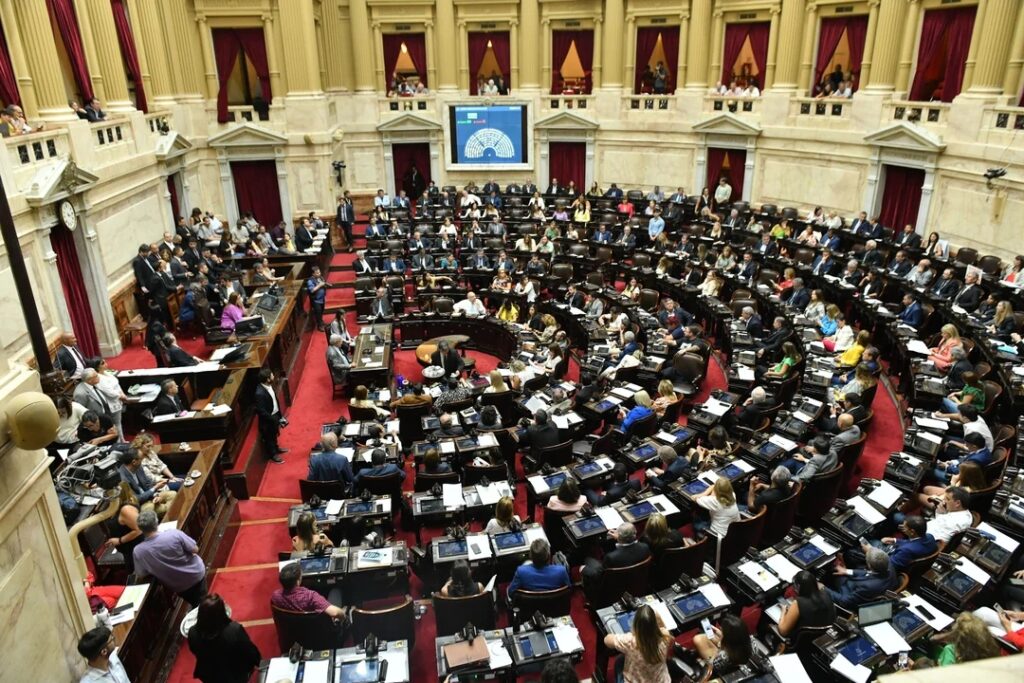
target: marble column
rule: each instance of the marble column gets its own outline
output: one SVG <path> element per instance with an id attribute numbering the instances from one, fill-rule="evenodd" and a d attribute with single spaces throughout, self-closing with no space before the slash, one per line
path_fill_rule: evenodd
<path id="1" fill-rule="evenodd" d="M 197 14 L 196 21 L 202 47 L 202 54 L 206 86 L 206 98 L 216 100 L 219 92 L 219 83 L 216 63 L 213 51 L 211 30 L 208 25 L 204 14 Z"/>
<path id="2" fill-rule="evenodd" d="M 869 0 L 869 15 L 859 79 L 860 88 L 871 82 L 872 56 L 874 52 L 875 40 L 876 33 L 878 30 L 878 8 L 881 0 Z"/>
<path id="3" fill-rule="evenodd" d="M 107 102 L 106 84 L 103 77 L 103 72 L 100 67 L 90 14 L 89 8 L 86 4 L 87 0 L 73 0 L 80 38 L 89 76 L 91 81 L 94 95 L 106 106 Z"/>
<path id="4" fill-rule="evenodd" d="M 974 80 L 974 70 L 978 58 L 978 54 L 981 49 L 991 49 L 990 44 L 982 47 L 980 38 L 984 29 L 988 6 L 988 0 L 979 0 L 975 12 L 975 20 L 972 29 L 971 41 L 965 63 L 964 76 L 962 80 L 962 90 L 966 91 Z M 1008 20 L 1010 15 L 1004 15 L 1001 20 Z"/>
<path id="5" fill-rule="evenodd" d="M 10 3 L 0 2 L 0 16 L 17 84 L 23 110 L 29 118 L 39 117 L 39 107 L 36 97 L 35 88 L 24 49 L 21 34 L 14 10 Z"/>
<path id="6" fill-rule="evenodd" d="M 160 29 L 155 7 L 148 6 L 147 0 L 127 0 L 128 13 L 142 78 L 144 91 L 151 110 L 155 108 L 154 104 L 168 99 L 172 92 L 169 70 L 169 62 L 166 57 L 163 33 Z"/>
<path id="7" fill-rule="evenodd" d="M 921 14 L 920 0 L 907 0 L 907 9 L 905 18 L 902 25 L 903 29 L 900 45 L 900 55 L 894 84 L 896 89 L 908 95 L 912 82 L 911 69 L 914 59 Z"/>
<path id="8" fill-rule="evenodd" d="M 540 88 L 540 70 L 539 47 L 549 40 L 548 36 L 541 34 L 541 26 L 538 0 L 521 0 L 520 5 L 519 29 L 518 34 L 521 43 L 519 47 L 519 62 L 520 80 L 519 87 L 529 89 Z"/>
<path id="9" fill-rule="evenodd" d="M 635 42 L 635 17 L 630 17 L 625 37 L 621 32 L 621 27 L 626 26 L 623 0 L 605 0 L 605 24 L 608 28 L 603 33 L 602 51 L 603 55 L 603 70 L 602 87 L 621 88 L 624 83 L 624 64 L 623 45 L 630 41 Z"/>
<path id="10" fill-rule="evenodd" d="M 434 56 L 437 61 L 438 89 L 446 91 L 454 91 L 458 90 L 457 75 L 457 69 L 458 57 L 456 53 L 457 45 L 455 30 L 455 20 L 453 0 L 435 0 L 435 49 Z"/>
<path id="11" fill-rule="evenodd" d="M 260 16 L 263 22 L 263 29 L 265 45 L 272 96 L 281 97 L 285 95 L 287 90 L 300 89 L 295 87 L 289 82 L 289 87 L 286 89 L 282 81 L 282 69 L 281 60 L 278 53 L 275 32 L 275 21 L 272 13 L 266 13 Z M 317 73 L 316 77 L 309 73 L 309 78 L 318 81 L 318 66 L 312 70 Z M 293 10 L 290 6 L 286 14 L 291 15 Z M 278 27 L 283 25 L 278 17 Z M 315 38 L 312 44 L 315 50 Z M 308 28 L 312 28 L 311 20 Z M 289 52 L 295 52 L 293 47 Z M 316 89 L 319 90 L 319 84 Z"/>
<path id="12" fill-rule="evenodd" d="M 689 27 L 687 35 L 686 56 L 686 73 L 685 88 L 703 90 L 707 88 L 709 84 L 707 79 L 708 73 L 710 36 L 712 21 L 712 0 L 692 0 Z"/>
<path id="13" fill-rule="evenodd" d="M 66 119 L 75 117 L 68 107 L 63 81 L 62 70 L 57 55 L 57 48 L 47 9 L 46 0 L 24 0 L 13 4 L 18 26 L 21 32 L 23 46 L 32 46 L 23 53 L 34 88 L 38 113 L 41 118 Z M 4 11 L 5 19 L 9 12 Z"/>
<path id="14" fill-rule="evenodd" d="M 373 92 L 375 88 L 371 47 L 370 34 L 367 30 L 369 23 L 366 0 L 350 0 L 349 5 L 351 35 L 350 39 L 352 50 L 354 68 L 355 90 L 362 92 Z"/>
<path id="15" fill-rule="evenodd" d="M 723 54 L 722 56 L 725 26 L 723 9 L 714 11 L 713 18 L 713 26 L 710 39 L 711 51 L 711 56 L 710 67 L 706 84 L 716 83 L 720 79 L 723 69 L 722 62 Z"/>
<path id="16" fill-rule="evenodd" d="M 882 0 L 877 23 L 877 30 L 874 35 L 874 48 L 872 52 L 865 51 L 866 55 L 870 54 L 872 68 L 870 81 L 865 89 L 889 92 L 893 91 L 895 86 L 900 48 L 900 26 L 902 25 L 908 9 L 907 0 Z M 913 36 L 909 50 L 913 48 Z M 868 35 L 872 35 L 869 30 Z"/>
<path id="17" fill-rule="evenodd" d="M 329 2 L 321 6 L 324 45 L 323 49 L 326 57 L 326 77 L 323 86 L 326 91 L 337 90 L 351 87 L 352 80 L 350 47 L 345 44 L 344 35 L 344 27 L 345 21 L 342 17 L 337 3 Z"/>
<path id="18" fill-rule="evenodd" d="M 599 18 L 595 18 L 594 23 L 594 38 L 593 42 L 595 47 L 593 57 L 591 72 L 592 89 L 602 88 L 604 84 L 603 47 L 603 21 Z"/>
<path id="19" fill-rule="evenodd" d="M 105 93 L 104 107 L 112 112 L 134 110 L 134 102 L 130 101 L 124 64 L 111 7 L 110 0 L 84 0 L 87 9 L 96 58 L 95 62 L 90 61 L 90 68 L 94 71 L 98 68 L 102 76 Z"/>
<path id="20" fill-rule="evenodd" d="M 797 86 L 797 90 L 810 92 L 812 78 L 815 49 L 815 39 L 817 35 L 817 26 L 818 22 L 817 7 L 813 2 L 806 6 L 803 34 L 803 40 L 800 58 L 800 65 Z"/>
<path id="21" fill-rule="evenodd" d="M 760 80 L 762 89 L 766 89 L 773 88 L 776 80 L 776 72 L 777 54 L 779 50 L 779 23 L 780 7 L 774 4 L 770 9 L 770 22 L 769 39 L 767 51 L 766 69 Z M 789 42 L 789 36 L 787 36 L 787 40 L 782 42 Z"/>
<path id="22" fill-rule="evenodd" d="M 677 71 L 673 84 L 676 90 L 680 90 L 686 81 L 688 65 L 689 20 L 690 16 L 687 12 L 679 15 L 680 23 L 677 59 Z"/>
<path id="23" fill-rule="evenodd" d="M 1009 59 L 1004 78 L 1003 91 L 1010 96 L 1012 104 L 1017 104 L 1021 86 L 1021 74 L 1024 67 L 1024 18 L 1018 17 L 1015 27 Z"/>
<path id="24" fill-rule="evenodd" d="M 1020 10 L 1021 5 L 1018 0 L 988 0 L 980 33 L 979 46 L 972 79 L 968 85 L 967 92 L 994 95 L 1002 94 L 1015 34 L 1020 32 L 1018 28 L 1022 25 Z M 1015 87 L 1008 94 L 1017 95 Z"/>
<path id="25" fill-rule="evenodd" d="M 278 26 L 282 44 L 289 46 L 284 52 L 283 66 L 286 74 L 286 94 L 298 93 L 305 94 L 320 92 L 322 88 L 317 50 L 317 41 L 312 0 L 290 0 L 286 11 L 278 15 Z M 274 71 L 280 71 L 280 64 L 276 70 L 274 66 L 277 61 L 276 38 L 272 16 L 268 14 L 264 16 L 264 31 L 273 94 L 279 96 L 285 95 L 273 80 Z"/>

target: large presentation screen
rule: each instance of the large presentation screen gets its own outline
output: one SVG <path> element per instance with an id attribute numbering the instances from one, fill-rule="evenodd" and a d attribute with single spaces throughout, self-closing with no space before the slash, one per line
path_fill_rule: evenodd
<path id="1" fill-rule="evenodd" d="M 492 106 L 454 105 L 449 108 L 451 137 L 451 163 L 463 165 L 490 165 L 494 166 L 524 164 L 528 163 L 527 140 L 527 108 L 525 104 Z"/>

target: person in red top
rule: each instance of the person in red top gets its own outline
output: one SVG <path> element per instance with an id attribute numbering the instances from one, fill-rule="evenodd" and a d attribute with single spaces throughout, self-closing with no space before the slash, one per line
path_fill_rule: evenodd
<path id="1" fill-rule="evenodd" d="M 301 585 L 302 572 L 300 562 L 291 562 L 280 569 L 279 578 L 282 587 L 273 593 L 270 600 L 273 607 L 294 612 L 323 612 L 336 621 L 344 621 L 348 611 L 334 604 L 320 594 Z M 336 595 L 333 590 L 331 597 L 340 602 L 340 590 Z"/>

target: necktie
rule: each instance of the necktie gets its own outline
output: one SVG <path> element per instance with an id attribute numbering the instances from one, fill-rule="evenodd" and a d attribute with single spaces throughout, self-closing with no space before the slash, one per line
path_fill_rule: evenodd
<path id="1" fill-rule="evenodd" d="M 85 367 L 85 363 L 84 358 L 76 347 L 68 347 L 76 360 L 76 365 L 83 368 Z"/>
<path id="2" fill-rule="evenodd" d="M 111 413 L 109 406 L 96 386 L 92 386 L 92 390 L 96 398 L 99 402 L 102 407 L 104 413 Z"/>

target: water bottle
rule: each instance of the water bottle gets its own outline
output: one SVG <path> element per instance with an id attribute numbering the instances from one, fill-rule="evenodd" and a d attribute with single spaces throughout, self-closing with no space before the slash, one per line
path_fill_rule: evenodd
<path id="1" fill-rule="evenodd" d="M 108 611 L 105 605 L 102 605 L 95 614 L 96 621 L 96 625 L 112 629 L 111 619 Z"/>

